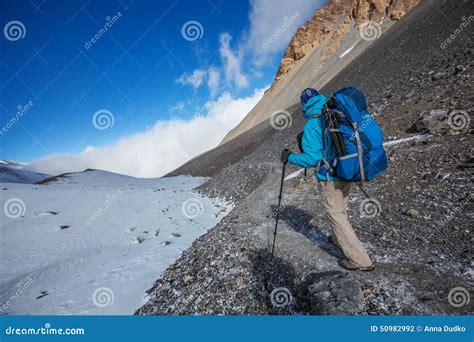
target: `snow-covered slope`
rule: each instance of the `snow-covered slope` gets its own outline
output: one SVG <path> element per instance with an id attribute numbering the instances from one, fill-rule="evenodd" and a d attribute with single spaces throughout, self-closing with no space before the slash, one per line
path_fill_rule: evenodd
<path id="1" fill-rule="evenodd" d="M 0 182 L 7 183 L 26 183 L 30 184 L 35 183 L 49 176 L 45 174 L 33 172 L 28 170 L 24 169 L 22 164 L 14 162 L 6 161 L 0 161 Z"/>
<path id="2" fill-rule="evenodd" d="M 139 179 L 95 170 L 53 177 L 39 185 L 21 184 L 0 184 L 4 211 L 0 227 L 0 314 L 130 314 L 146 301 L 145 290 L 151 287 L 163 270 L 177 259 L 184 250 L 191 246 L 193 241 L 217 223 L 228 213 L 231 206 L 199 195 L 192 190 L 204 182 L 205 178 L 183 176 L 153 179 Z"/>

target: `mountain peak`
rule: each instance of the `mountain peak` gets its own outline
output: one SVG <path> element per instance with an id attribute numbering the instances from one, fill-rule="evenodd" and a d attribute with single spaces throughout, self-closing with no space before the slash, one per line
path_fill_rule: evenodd
<path id="1" fill-rule="evenodd" d="M 367 1 L 355 0 L 330 0 L 325 6 L 317 11 L 314 16 L 298 29 L 285 51 L 275 77 L 274 84 L 296 64 L 296 62 L 304 57 L 311 51 L 326 42 L 327 46 L 322 52 L 322 63 L 328 59 L 337 49 L 350 31 L 351 22 L 357 26 L 363 25 L 366 21 L 379 22 L 385 18 L 393 20 L 400 20 L 411 8 L 417 4 L 420 0 L 371 0 Z"/>

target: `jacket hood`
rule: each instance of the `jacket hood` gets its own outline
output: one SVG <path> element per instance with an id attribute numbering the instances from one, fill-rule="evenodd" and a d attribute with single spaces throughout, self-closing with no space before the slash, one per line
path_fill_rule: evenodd
<path id="1" fill-rule="evenodd" d="M 319 114 L 328 100 L 326 96 L 322 94 L 319 94 L 319 95 L 311 97 L 308 101 L 304 106 L 303 111 L 304 116 L 308 119 L 313 116 Z"/>

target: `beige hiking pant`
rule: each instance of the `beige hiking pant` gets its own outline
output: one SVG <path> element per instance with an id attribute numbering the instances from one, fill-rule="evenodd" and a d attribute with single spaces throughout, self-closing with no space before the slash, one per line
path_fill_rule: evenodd
<path id="1" fill-rule="evenodd" d="M 362 267 L 367 267 L 373 264 L 365 249 L 356 235 L 348 219 L 347 212 L 347 208 L 349 197 L 351 183 L 342 181 L 329 182 L 319 181 L 322 195 L 322 201 L 325 208 L 327 217 L 332 227 L 332 236 L 335 243 L 340 247 L 347 259 Z"/>

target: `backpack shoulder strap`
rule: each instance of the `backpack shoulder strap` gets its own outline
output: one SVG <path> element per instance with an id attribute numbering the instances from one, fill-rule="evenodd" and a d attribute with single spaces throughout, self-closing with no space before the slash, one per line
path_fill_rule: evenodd
<path id="1" fill-rule="evenodd" d="M 321 117 L 321 113 L 317 113 L 319 114 L 315 114 L 309 117 L 308 120 L 310 120 L 316 118 Z"/>

